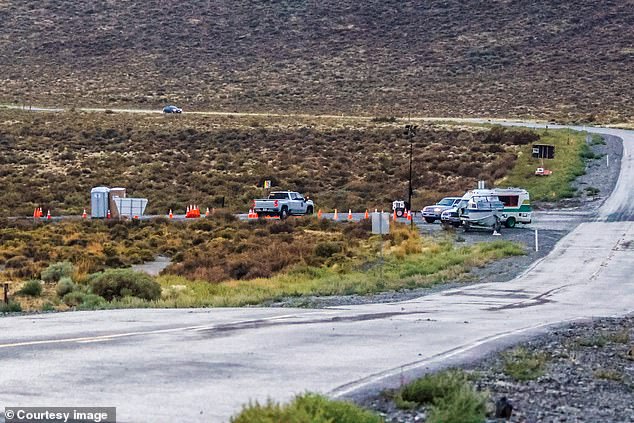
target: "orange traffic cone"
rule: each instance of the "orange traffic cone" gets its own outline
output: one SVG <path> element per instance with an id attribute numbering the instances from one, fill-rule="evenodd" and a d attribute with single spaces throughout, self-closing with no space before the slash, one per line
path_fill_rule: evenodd
<path id="1" fill-rule="evenodd" d="M 393 220 L 396 221 L 397 219 L 396 209 L 395 211 L 394 209 L 393 214 Z"/>
<path id="2" fill-rule="evenodd" d="M 38 208 L 36 208 L 34 209 L 33 218 L 35 219 L 39 218 L 39 213 Z"/>
<path id="3" fill-rule="evenodd" d="M 172 209 L 170 209 L 168 214 L 169 218 L 169 219 L 173 219 L 173 214 Z"/>
<path id="4" fill-rule="evenodd" d="M 84 209 L 82 215 L 82 219 L 86 219 L 87 218 L 87 214 L 86 209 Z"/>
<path id="5" fill-rule="evenodd" d="M 411 211 L 407 211 L 407 221 L 411 221 L 412 220 L 412 216 Z"/>
<path id="6" fill-rule="evenodd" d="M 109 209 L 108 208 L 107 215 L 107 219 L 110 219 L 111 217 L 111 213 Z"/>
<path id="7" fill-rule="evenodd" d="M 47 219 L 50 220 L 51 218 L 50 210 L 48 210 L 47 213 Z"/>
<path id="8" fill-rule="evenodd" d="M 334 216 L 333 218 L 336 222 L 338 219 L 338 212 L 336 208 L 334 211 Z"/>
<path id="9" fill-rule="evenodd" d="M 41 207 L 39 209 L 39 216 L 40 218 L 43 217 L 43 211 Z"/>
<path id="10" fill-rule="evenodd" d="M 317 215 L 318 219 L 321 219 L 322 217 L 322 211 L 323 210 L 319 209 Z"/>
<path id="11" fill-rule="evenodd" d="M 349 211 L 347 218 L 350 221 L 354 220 L 353 219 L 352 213 L 350 208 Z"/>
<path id="12" fill-rule="evenodd" d="M 207 207 L 206 210 L 205 215 L 207 218 L 210 214 L 210 209 Z"/>
<path id="13" fill-rule="evenodd" d="M 366 208 L 364 219 L 367 219 L 365 220 L 369 219 L 369 213 L 367 209 Z"/>

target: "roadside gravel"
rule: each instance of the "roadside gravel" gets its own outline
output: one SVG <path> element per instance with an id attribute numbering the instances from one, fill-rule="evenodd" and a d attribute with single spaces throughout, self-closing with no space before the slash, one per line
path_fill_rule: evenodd
<path id="1" fill-rule="evenodd" d="M 512 422 L 634 422 L 634 315 L 623 318 L 602 318 L 590 322 L 571 324 L 549 330 L 546 334 L 520 345 L 530 353 L 546 353 L 546 367 L 543 375 L 533 380 L 518 382 L 504 372 L 504 351 L 493 354 L 476 363 L 462 367 L 471 374 L 476 388 L 490 393 L 490 408 L 500 397 L 506 397 L 513 406 Z M 388 423 L 405 422 L 425 422 L 425 408 L 414 410 L 399 410 L 387 396 L 382 394 L 362 401 L 361 405 L 379 412 Z"/>

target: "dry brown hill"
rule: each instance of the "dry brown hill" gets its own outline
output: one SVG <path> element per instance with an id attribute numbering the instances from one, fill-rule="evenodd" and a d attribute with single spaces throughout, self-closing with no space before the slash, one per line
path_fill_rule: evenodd
<path id="1" fill-rule="evenodd" d="M 370 115 L 449 115 L 534 116 L 562 119 L 633 120 L 634 46 L 634 1 L 552 0 L 531 1 L 509 0 L 488 1 L 432 0 L 423 1 L 385 0 L 358 1 L 246 0 L 197 0 L 181 2 L 150 0 L 90 1 L 44 0 L 38 1 L 0 0 L 0 102 L 33 103 L 51 105 L 87 105 L 159 107 L 169 101 L 190 109 L 347 113 Z"/>

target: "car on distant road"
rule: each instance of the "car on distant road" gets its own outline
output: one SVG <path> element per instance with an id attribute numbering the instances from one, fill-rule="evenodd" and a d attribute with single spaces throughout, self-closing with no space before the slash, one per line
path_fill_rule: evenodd
<path id="1" fill-rule="evenodd" d="M 177 107 L 173 105 L 168 105 L 164 107 L 162 111 L 166 114 L 180 114 L 182 113 L 182 109 Z"/>
<path id="2" fill-rule="evenodd" d="M 427 223 L 433 223 L 437 220 L 441 220 L 441 215 L 444 211 L 452 208 L 456 206 L 462 197 L 446 197 L 433 205 L 424 207 L 421 212 L 424 219 Z"/>

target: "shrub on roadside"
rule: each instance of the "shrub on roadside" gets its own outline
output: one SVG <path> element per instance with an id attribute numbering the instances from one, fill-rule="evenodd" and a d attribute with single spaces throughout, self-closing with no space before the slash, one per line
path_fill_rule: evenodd
<path id="1" fill-rule="evenodd" d="M 71 307 L 75 307 L 84 310 L 99 309 L 106 305 L 106 300 L 102 297 L 98 295 L 94 294 L 89 294 L 79 291 L 72 291 L 65 295 L 62 300 L 67 306 Z"/>
<path id="2" fill-rule="evenodd" d="M 383 421 L 379 416 L 369 411 L 364 410 L 349 402 L 331 400 L 316 394 L 307 393 L 296 397 L 290 404 L 281 405 L 270 400 L 262 406 L 258 403 L 248 405 L 236 416 L 229 421 L 235 423 L 276 423 L 280 422 L 307 423 L 379 423 Z"/>
<path id="3" fill-rule="evenodd" d="M 76 286 L 70 277 L 62 277 L 59 281 L 56 286 L 56 292 L 58 296 L 58 297 L 62 298 L 67 294 L 75 290 Z"/>
<path id="4" fill-rule="evenodd" d="M 67 261 L 63 262 L 59 262 L 49 265 L 46 269 L 41 272 L 41 278 L 44 282 L 51 283 L 59 281 L 63 277 L 71 277 L 74 271 L 72 263 Z"/>
<path id="5" fill-rule="evenodd" d="M 127 296 L 131 296 L 147 300 L 156 300 L 160 298 L 161 294 L 161 287 L 151 276 L 141 272 L 137 272 L 129 269 L 110 269 L 103 272 L 92 275 L 89 282 L 93 293 L 98 295 L 109 301 L 122 298 Z"/>
<path id="6" fill-rule="evenodd" d="M 547 358 L 546 354 L 537 352 L 531 352 L 522 347 L 518 347 L 503 354 L 504 373 L 519 381 L 523 381 L 535 379 L 544 374 L 546 365 Z"/>
<path id="7" fill-rule="evenodd" d="M 328 258 L 332 256 L 337 253 L 341 252 L 343 250 L 343 246 L 341 242 L 336 242 L 327 241 L 319 243 L 315 246 L 314 253 L 317 257 Z"/>
<path id="8" fill-rule="evenodd" d="M 432 423 L 478 423 L 485 422 L 487 395 L 476 390 L 469 381 L 466 373 L 456 370 L 449 370 L 438 373 L 427 375 L 410 383 L 402 388 L 395 398 L 396 405 L 402 408 L 411 408 L 416 405 L 431 405 L 427 422 Z"/>
<path id="9" fill-rule="evenodd" d="M 18 293 L 21 295 L 33 297 L 39 297 L 42 293 L 42 285 L 41 281 L 37 280 L 30 280 L 25 282 Z"/>
<path id="10" fill-rule="evenodd" d="M 0 302 L 0 313 L 4 313 L 21 312 L 22 310 L 20 303 L 12 301 L 8 301 L 10 302 L 7 304 Z"/>

